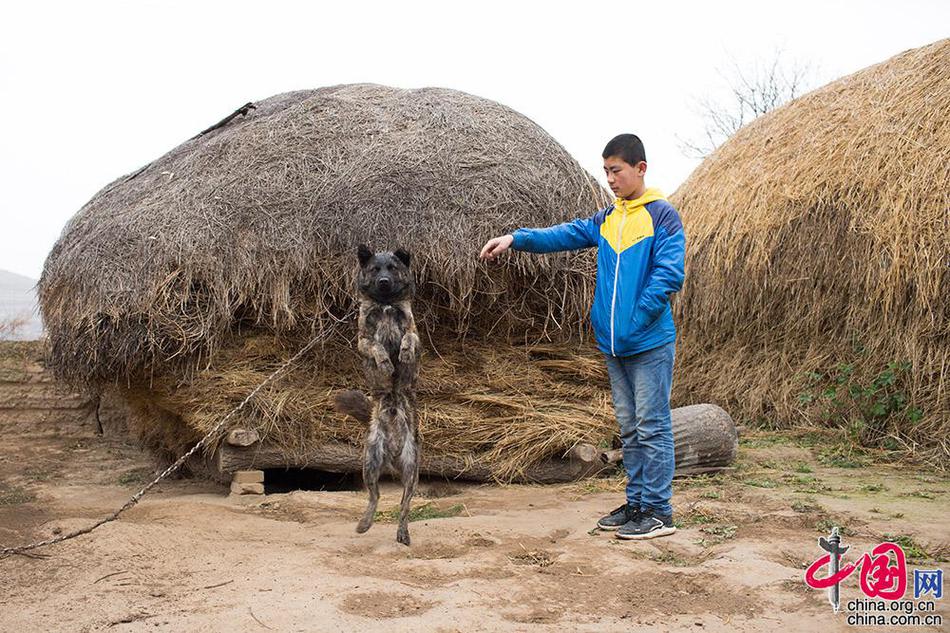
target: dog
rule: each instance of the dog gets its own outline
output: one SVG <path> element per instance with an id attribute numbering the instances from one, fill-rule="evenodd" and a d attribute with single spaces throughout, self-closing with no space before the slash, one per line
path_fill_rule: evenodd
<path id="1" fill-rule="evenodd" d="M 403 486 L 397 541 L 408 546 L 410 542 L 408 523 L 411 500 L 418 482 L 420 455 L 416 410 L 415 384 L 418 374 L 420 343 L 411 307 L 414 285 L 409 253 L 401 249 L 391 252 L 373 253 L 366 245 L 359 245 L 357 253 L 360 268 L 357 280 L 357 287 L 360 300 L 357 349 L 362 361 L 364 372 L 373 400 L 360 392 L 351 390 L 338 393 L 333 400 L 336 410 L 368 425 L 364 443 L 363 477 L 369 492 L 369 504 L 355 531 L 362 534 L 372 526 L 379 499 L 379 477 L 383 468 L 399 477 Z"/>

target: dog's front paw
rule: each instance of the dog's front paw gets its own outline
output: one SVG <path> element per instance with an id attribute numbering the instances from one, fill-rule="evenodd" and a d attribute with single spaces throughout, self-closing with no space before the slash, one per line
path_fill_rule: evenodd
<path id="1" fill-rule="evenodd" d="M 399 354 L 399 360 L 401 364 L 411 364 L 416 362 L 416 352 L 414 348 L 408 347 L 401 347 Z"/>
<path id="2" fill-rule="evenodd" d="M 397 533 L 396 541 L 404 545 L 409 546 L 410 544 L 410 538 L 408 529 L 400 528 Z"/>
<path id="3" fill-rule="evenodd" d="M 395 372 L 395 368 L 391 360 L 387 357 L 377 361 L 377 368 L 382 372 L 387 375 L 392 376 Z"/>

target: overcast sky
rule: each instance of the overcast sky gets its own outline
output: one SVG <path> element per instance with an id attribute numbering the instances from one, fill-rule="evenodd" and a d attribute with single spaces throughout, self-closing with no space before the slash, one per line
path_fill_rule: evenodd
<path id="1" fill-rule="evenodd" d="M 560 141 L 585 168 L 600 176 L 600 152 L 607 139 L 627 130 L 643 137 L 649 160 L 648 183 L 671 194 L 698 163 L 681 152 L 679 139 L 695 137 L 703 128 L 696 101 L 723 88 L 722 72 L 734 64 L 748 68 L 781 52 L 788 65 L 811 65 L 814 87 L 904 51 L 950 36 L 950 1 L 888 2 L 646 2 L 614 1 L 609 3 L 503 2 L 196 2 L 26 2 L 8 3 L 0 13 L 0 108 L 3 136 L 0 146 L 0 268 L 38 278 L 46 256 L 67 220 L 106 183 L 149 162 L 245 103 L 285 91 L 341 83 L 372 82 L 402 87 L 444 86 L 497 100 L 529 116 Z"/>

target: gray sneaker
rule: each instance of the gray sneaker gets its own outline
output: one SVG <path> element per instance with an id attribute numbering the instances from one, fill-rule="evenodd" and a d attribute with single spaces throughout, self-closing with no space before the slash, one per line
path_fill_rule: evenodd
<path id="1" fill-rule="evenodd" d="M 640 508 L 628 504 L 624 504 L 611 512 L 610 514 L 603 517 L 598 521 L 597 526 L 603 530 L 617 530 L 631 521 L 639 519 L 640 515 Z"/>
<path id="2" fill-rule="evenodd" d="M 642 540 L 665 536 L 675 533 L 676 529 L 672 520 L 672 515 L 660 515 L 647 511 L 639 514 L 638 518 L 627 523 L 618 529 L 616 536 L 622 539 Z"/>

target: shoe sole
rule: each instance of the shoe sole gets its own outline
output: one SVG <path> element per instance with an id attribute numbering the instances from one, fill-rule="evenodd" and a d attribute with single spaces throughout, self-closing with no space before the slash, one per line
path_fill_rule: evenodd
<path id="1" fill-rule="evenodd" d="M 625 540 L 645 540 L 670 535 L 676 532 L 676 527 L 665 527 L 643 534 L 616 534 L 616 537 Z"/>
<path id="2" fill-rule="evenodd" d="M 597 527 L 602 530 L 609 531 L 614 531 L 618 530 L 622 527 L 621 525 L 613 526 L 604 525 L 599 522 L 598 521 L 597 526 Z"/>

